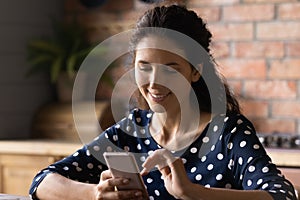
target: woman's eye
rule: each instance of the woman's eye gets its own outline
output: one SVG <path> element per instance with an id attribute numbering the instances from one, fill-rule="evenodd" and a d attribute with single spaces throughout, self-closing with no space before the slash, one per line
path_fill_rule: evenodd
<path id="1" fill-rule="evenodd" d="M 150 71 L 152 69 L 150 64 L 139 64 L 139 66 L 138 66 L 141 71 Z"/>
<path id="2" fill-rule="evenodd" d="M 178 71 L 177 70 L 170 67 L 165 67 L 164 70 L 166 73 L 177 73 Z"/>

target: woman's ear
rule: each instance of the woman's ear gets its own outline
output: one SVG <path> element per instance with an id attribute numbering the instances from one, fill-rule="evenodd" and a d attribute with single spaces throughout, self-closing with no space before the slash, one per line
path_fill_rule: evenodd
<path id="1" fill-rule="evenodd" d="M 202 73 L 203 65 L 204 64 L 199 64 L 196 69 L 194 68 L 193 67 L 192 76 L 192 82 L 197 82 L 200 78 Z"/>

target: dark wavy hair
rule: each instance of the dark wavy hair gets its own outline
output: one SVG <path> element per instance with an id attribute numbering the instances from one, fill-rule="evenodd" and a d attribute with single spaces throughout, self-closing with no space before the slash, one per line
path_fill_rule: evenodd
<path id="1" fill-rule="evenodd" d="M 139 19 L 136 24 L 136 27 L 133 33 L 130 46 L 133 63 L 135 56 L 135 49 L 141 39 L 149 35 L 149 31 L 145 31 L 144 28 L 152 27 L 155 28 L 163 28 L 173 30 L 181 33 L 191 38 L 203 47 L 206 56 L 201 55 L 201 52 L 195 52 L 195 50 L 191 48 L 183 48 L 188 58 L 198 58 L 197 63 L 202 64 L 203 67 L 200 78 L 197 82 L 193 82 L 191 85 L 198 101 L 199 109 L 206 112 L 221 112 L 240 113 L 240 107 L 238 102 L 229 87 L 225 79 L 218 71 L 216 67 L 217 65 L 213 57 L 210 52 L 210 44 L 212 36 L 211 32 L 207 29 L 205 21 L 193 11 L 188 9 L 182 5 L 161 5 L 163 6 L 158 6 L 145 12 Z M 154 28 L 152 34 L 164 34 L 156 32 Z M 185 46 L 177 40 L 176 43 L 182 46 Z M 209 88 L 205 80 L 209 80 Z M 215 109 L 211 108 L 215 105 Z"/>

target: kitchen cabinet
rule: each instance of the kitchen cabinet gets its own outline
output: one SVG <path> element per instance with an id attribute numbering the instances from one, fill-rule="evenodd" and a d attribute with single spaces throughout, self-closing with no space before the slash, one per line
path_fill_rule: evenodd
<path id="1" fill-rule="evenodd" d="M 82 143 L 77 142 L 59 141 L 51 140 L 27 140 L 23 141 L 0 141 L 0 193 L 28 196 L 28 191 L 33 178 L 36 174 L 40 170 L 52 163 L 63 158 L 64 157 L 70 155 L 78 149 L 82 147 Z M 272 160 L 289 180 L 296 186 L 300 186 L 300 149 L 270 149 L 266 149 Z"/>
<path id="2" fill-rule="evenodd" d="M 81 147 L 81 144 L 77 143 L 60 142 L 50 141 L 0 141 L 0 193 L 12 194 L 19 195 L 28 195 L 29 188 L 34 176 L 43 168 L 48 166 L 49 164 L 61 159 L 66 156 L 69 155 Z"/>

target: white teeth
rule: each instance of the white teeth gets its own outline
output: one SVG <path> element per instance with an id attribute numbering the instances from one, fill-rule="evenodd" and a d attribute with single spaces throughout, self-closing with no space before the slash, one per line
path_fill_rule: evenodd
<path id="1" fill-rule="evenodd" d="M 162 98 L 168 96 L 166 95 L 159 95 L 151 94 L 151 96 L 153 96 L 155 98 Z"/>

